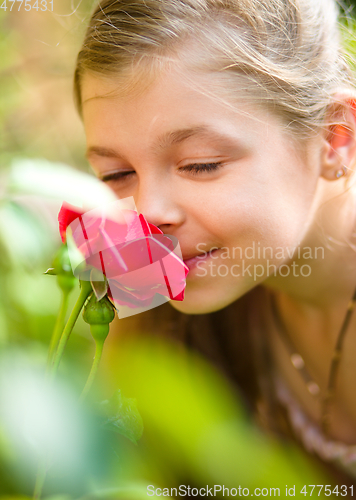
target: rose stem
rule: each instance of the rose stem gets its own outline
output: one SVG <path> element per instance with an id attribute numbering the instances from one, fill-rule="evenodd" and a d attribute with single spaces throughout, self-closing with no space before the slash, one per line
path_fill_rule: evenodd
<path id="1" fill-rule="evenodd" d="M 53 360 L 54 354 L 59 342 L 62 333 L 64 328 L 65 322 L 65 318 L 68 307 L 69 298 L 70 292 L 64 291 L 62 289 L 61 299 L 61 303 L 59 312 L 53 332 L 51 339 L 48 355 L 47 364 L 47 371 L 49 371 Z"/>
<path id="2" fill-rule="evenodd" d="M 57 371 L 67 342 L 78 317 L 81 310 L 87 298 L 90 294 L 92 290 L 91 282 L 87 281 L 80 281 L 81 290 L 80 294 L 63 331 L 54 359 L 53 363 L 50 369 L 50 376 L 52 381 Z M 47 470 L 47 458 L 43 457 L 40 461 L 36 477 L 33 499 L 36 500 L 40 499 L 46 476 Z M 61 311 L 62 313 L 62 306 Z"/>
<path id="3" fill-rule="evenodd" d="M 64 329 L 61 337 L 59 343 L 53 362 L 50 372 L 51 379 L 53 379 L 58 369 L 64 350 L 73 328 L 75 324 L 81 310 L 86 300 L 92 291 L 92 287 L 90 281 L 80 281 L 81 287 L 81 291 L 76 303 L 71 313 L 66 325 Z"/>
<path id="4" fill-rule="evenodd" d="M 95 354 L 92 366 L 87 381 L 79 399 L 79 403 L 82 403 L 89 392 L 93 383 L 98 370 L 99 365 L 102 355 L 103 350 L 104 342 L 96 342 L 96 347 Z"/>

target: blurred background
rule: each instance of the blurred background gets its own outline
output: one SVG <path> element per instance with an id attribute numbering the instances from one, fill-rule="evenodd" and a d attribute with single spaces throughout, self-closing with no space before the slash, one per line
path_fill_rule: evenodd
<path id="1" fill-rule="evenodd" d="M 19 4 L 15 4 L 11 13 L 9 1 L 7 11 L 0 9 L 0 83 L 1 87 L 0 100 L 1 128 L 0 139 L 1 153 L 0 162 L 2 169 L 15 157 L 45 158 L 52 161 L 62 161 L 78 168 L 86 168 L 83 156 L 84 137 L 82 127 L 73 105 L 72 94 L 72 78 L 76 55 L 82 40 L 87 17 L 94 4 L 93 0 L 56 0 L 53 5 L 53 12 L 31 10 L 27 12 L 22 7 L 18 13 Z"/>
<path id="2" fill-rule="evenodd" d="M 87 326 L 80 317 L 68 347 L 58 383 L 50 387 L 44 381 L 44 370 L 50 338 L 55 323 L 61 297 L 55 277 L 44 275 L 61 243 L 58 232 L 57 215 L 63 199 L 75 203 L 78 185 L 89 197 L 109 195 L 91 179 L 90 169 L 84 157 L 85 141 L 82 125 L 73 105 L 72 82 L 75 59 L 81 43 L 89 14 L 95 2 L 91 0 L 53 0 L 53 11 L 18 10 L 18 2 L 10 12 L 11 1 L 7 0 L 7 11 L 0 0 L 0 499 L 31 499 L 38 463 L 50 442 L 53 452 L 43 497 L 59 500 L 101 498 L 147 498 L 147 485 L 171 488 L 183 484 L 239 486 L 267 488 L 309 484 L 326 484 L 321 472 L 288 446 L 281 447 L 261 435 L 248 420 L 233 390 L 214 369 L 196 355 L 180 352 L 175 345 L 158 339 L 146 341 L 138 334 L 111 343 L 111 349 L 106 356 L 99 385 L 87 404 L 79 409 L 76 402 L 91 365 L 94 349 Z M 356 1 L 341 3 L 348 15 L 345 39 L 353 63 L 356 44 L 352 17 L 356 12 Z M 77 285 L 70 297 L 69 308 L 73 308 L 79 289 Z"/>

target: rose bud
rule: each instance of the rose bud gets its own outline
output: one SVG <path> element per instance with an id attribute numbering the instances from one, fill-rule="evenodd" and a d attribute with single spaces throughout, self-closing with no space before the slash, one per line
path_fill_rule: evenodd
<path id="1" fill-rule="evenodd" d="M 48 270 L 45 274 L 51 274 L 57 276 L 57 282 L 59 286 L 63 292 L 68 293 L 72 290 L 75 284 L 76 280 L 73 274 L 70 260 L 69 258 L 67 245 L 65 242 L 59 249 L 55 255 L 52 264 L 52 268 Z"/>
<path id="2" fill-rule="evenodd" d="M 95 294 L 92 294 L 89 300 L 84 307 L 83 316 L 84 321 L 90 325 L 91 334 L 96 342 L 103 342 L 106 338 L 109 332 L 109 325 L 113 320 L 115 316 L 115 311 L 114 307 L 106 296 L 97 302 Z"/>

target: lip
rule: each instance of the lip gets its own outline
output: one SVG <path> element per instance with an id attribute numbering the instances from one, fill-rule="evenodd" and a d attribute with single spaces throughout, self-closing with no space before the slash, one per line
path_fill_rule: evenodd
<path id="1" fill-rule="evenodd" d="M 210 250 L 201 254 L 197 255 L 187 259 L 183 259 L 185 264 L 189 267 L 190 270 L 194 268 L 199 262 L 204 262 L 210 259 L 212 254 L 214 254 L 221 249 L 217 248 L 211 251 L 212 250 Z"/>

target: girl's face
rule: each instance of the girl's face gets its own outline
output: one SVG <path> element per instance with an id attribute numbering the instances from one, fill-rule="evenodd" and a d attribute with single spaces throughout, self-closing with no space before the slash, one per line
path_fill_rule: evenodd
<path id="1" fill-rule="evenodd" d="M 164 232 L 178 238 L 184 260 L 207 251 L 207 257 L 196 262 L 190 260 L 184 302 L 170 302 L 177 310 L 190 314 L 213 312 L 230 304 L 267 278 L 278 267 L 289 259 L 287 250 L 299 245 L 312 222 L 313 202 L 319 174 L 320 149 L 313 147 L 303 151 L 288 136 L 283 124 L 277 117 L 249 104 L 241 97 L 240 102 L 229 105 L 221 99 L 220 82 L 214 75 L 199 76 L 177 69 L 160 75 L 155 81 L 141 92 L 119 94 L 116 80 L 102 79 L 87 75 L 82 83 L 83 115 L 88 147 L 88 158 L 97 176 L 103 179 L 115 192 L 119 198 L 133 196 L 139 212 Z M 214 253 L 208 251 L 218 248 Z"/>

